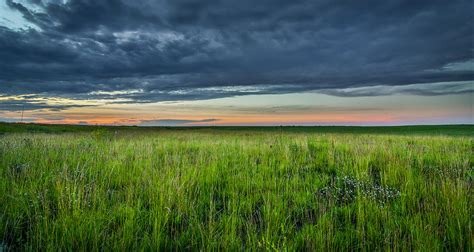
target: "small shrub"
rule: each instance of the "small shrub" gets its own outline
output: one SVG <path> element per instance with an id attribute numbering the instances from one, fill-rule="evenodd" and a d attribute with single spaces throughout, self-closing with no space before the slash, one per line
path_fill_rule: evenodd
<path id="1" fill-rule="evenodd" d="M 27 163 L 15 163 L 11 165 L 10 164 L 9 169 L 11 174 L 15 177 L 21 176 L 29 167 L 29 164 Z"/>

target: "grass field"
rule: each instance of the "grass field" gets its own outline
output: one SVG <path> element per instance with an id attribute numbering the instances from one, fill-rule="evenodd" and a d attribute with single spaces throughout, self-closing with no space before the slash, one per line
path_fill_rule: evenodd
<path id="1" fill-rule="evenodd" d="M 361 127 L 181 128 L 95 127 L 0 124 L 0 250 L 122 250 L 311 250 L 442 250 L 473 251 L 474 126 Z"/>

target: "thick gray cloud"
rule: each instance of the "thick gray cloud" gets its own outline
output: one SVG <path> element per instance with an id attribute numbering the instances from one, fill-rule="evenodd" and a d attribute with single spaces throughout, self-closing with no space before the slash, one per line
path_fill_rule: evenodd
<path id="1" fill-rule="evenodd" d="M 383 85 L 392 86 L 419 83 L 473 81 L 474 77 L 473 61 L 474 22 L 472 16 L 472 0 L 386 1 L 293 1 L 167 0 L 156 1 L 92 0 L 47 1 L 35 0 L 23 1 L 5 0 L 11 11 L 17 11 L 36 28 L 24 29 L 0 28 L 0 93 L 9 95 L 22 94 L 37 94 L 74 98 L 127 99 L 131 102 L 204 99 L 246 94 L 282 93 L 317 90 L 330 94 L 352 96 L 335 90 Z M 451 93 L 451 89 L 436 90 L 436 94 Z"/>

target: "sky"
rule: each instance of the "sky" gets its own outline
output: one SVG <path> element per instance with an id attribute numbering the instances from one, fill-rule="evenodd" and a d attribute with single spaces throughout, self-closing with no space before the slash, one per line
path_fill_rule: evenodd
<path id="1" fill-rule="evenodd" d="M 17 122 L 159 126 L 240 125 L 402 125 L 425 124 L 473 124 L 474 62 L 474 3 L 470 0 L 383 1 L 285 0 L 128 0 L 0 0 L 0 121 Z"/>

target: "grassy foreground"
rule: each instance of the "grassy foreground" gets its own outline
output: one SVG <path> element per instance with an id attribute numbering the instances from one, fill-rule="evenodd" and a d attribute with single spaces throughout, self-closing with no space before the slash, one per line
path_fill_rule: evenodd
<path id="1" fill-rule="evenodd" d="M 341 250 L 446 250 L 473 251 L 473 234 L 474 126 L 465 126 L 392 129 L 372 129 L 378 134 L 368 134 L 372 128 L 345 128 L 341 131 L 321 128 L 243 128 L 159 129 L 47 126 L 29 125 L 30 129 L 24 130 L 25 125 L 4 124 L 0 127 L 0 175 L 0 250 L 137 250 Z M 44 127 L 41 131 L 34 127 Z"/>

